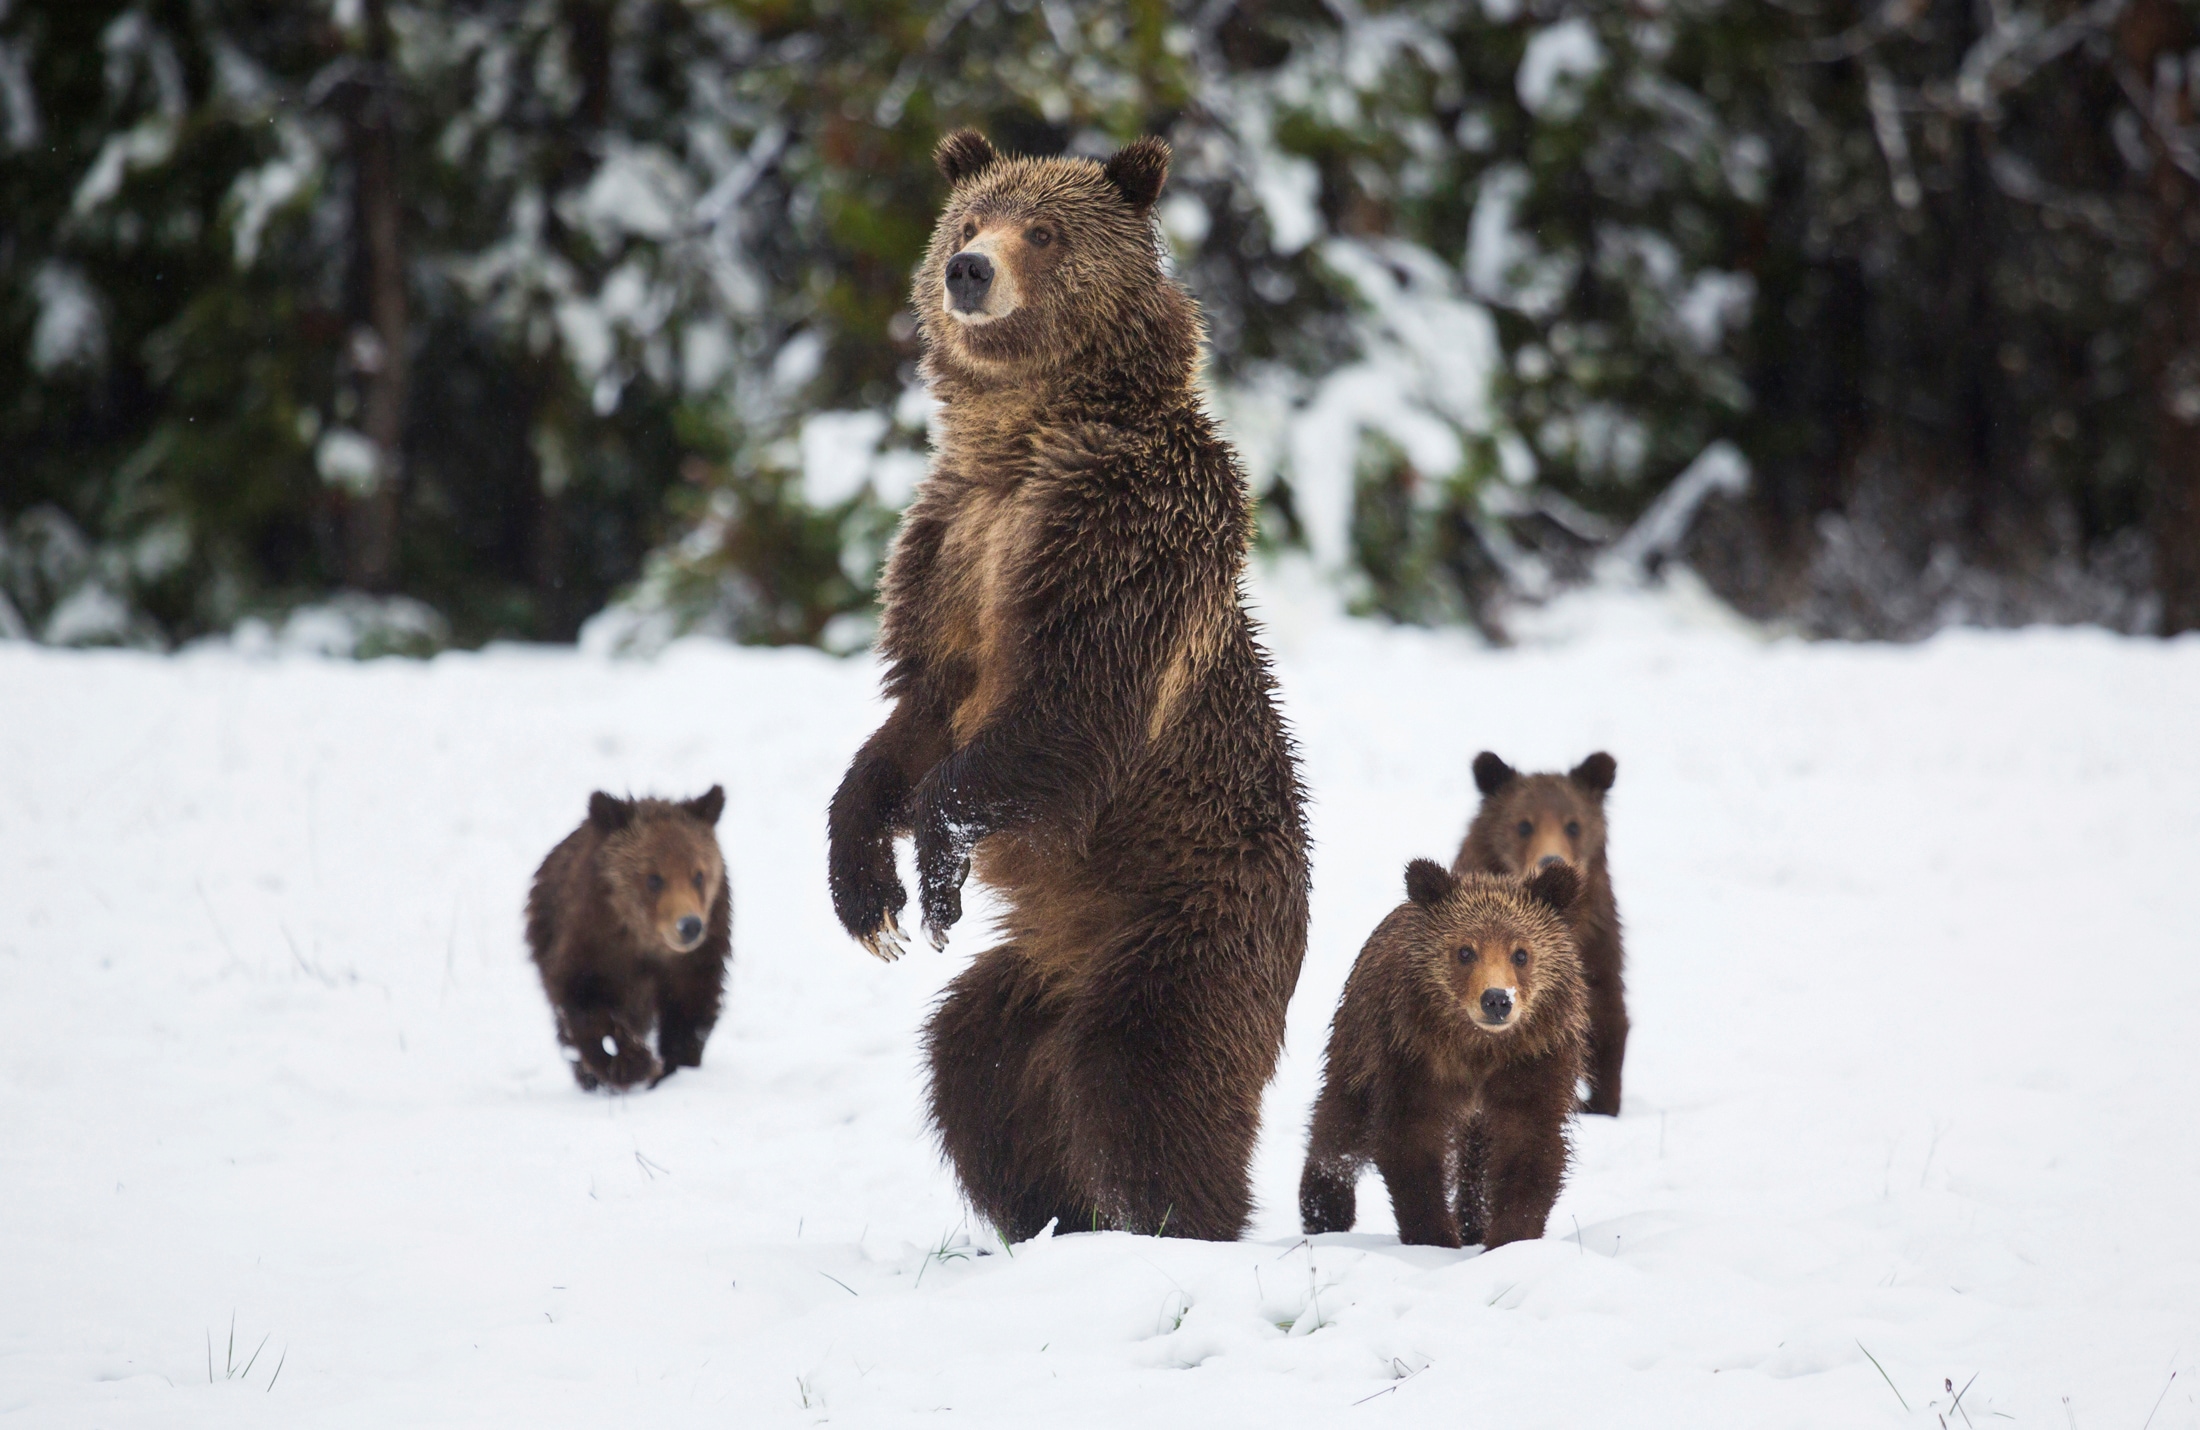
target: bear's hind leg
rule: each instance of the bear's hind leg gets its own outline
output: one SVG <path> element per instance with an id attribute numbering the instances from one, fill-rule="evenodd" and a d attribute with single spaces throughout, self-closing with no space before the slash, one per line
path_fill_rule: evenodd
<path id="1" fill-rule="evenodd" d="M 1071 1119 L 1072 1159 L 1100 1206 L 1096 1225 L 1150 1235 L 1233 1242 L 1242 1236 L 1252 1210 L 1248 1168 L 1260 1120 L 1258 1092 L 1237 1093 L 1209 1077 L 1168 1071 L 1143 1072 L 1128 1078 L 1089 1065 L 1075 1072 Z"/>
<path id="2" fill-rule="evenodd" d="M 1065 1029 L 1061 1086 L 1073 1167 L 1099 1206 L 1099 1225 L 1144 1234 L 1227 1241 L 1240 1238 L 1252 1210 L 1248 1168 L 1259 1125 L 1260 1093 L 1272 1062 L 1249 1063 L 1173 1005 L 1167 987 L 1086 989 L 1074 1029 Z"/>
<path id="3" fill-rule="evenodd" d="M 1621 1109 L 1622 1070 L 1630 1026 L 1623 991 L 1615 980 L 1591 990 L 1589 1055 L 1586 1060 L 1589 1095 L 1584 1104 L 1585 1112 L 1617 1117 Z"/>
<path id="4" fill-rule="evenodd" d="M 1043 1066 L 1033 1058 L 1035 1046 L 1057 1022 L 1046 1008 L 1043 976 L 1011 945 L 986 951 L 953 980 L 925 1026 L 924 1041 L 932 1073 L 931 1116 L 943 1148 L 974 1208 L 1010 1242 L 1027 1240 L 1056 1220 L 1063 1232 L 1085 1229 L 1092 1220 L 1091 1206 L 1066 1171 L 1059 1124 Z"/>

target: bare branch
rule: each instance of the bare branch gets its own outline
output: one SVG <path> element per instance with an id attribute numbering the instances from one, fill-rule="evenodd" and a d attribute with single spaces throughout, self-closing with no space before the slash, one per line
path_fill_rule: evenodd
<path id="1" fill-rule="evenodd" d="M 2200 148 L 2196 148 L 2192 132 L 2176 122 L 2173 96 L 2162 86 L 2150 86 L 2142 82 L 2131 65 L 2120 60 L 2113 65 L 2114 75 L 2128 102 L 2146 125 L 2165 157 L 2189 178 L 2200 183 Z"/>
<path id="2" fill-rule="evenodd" d="M 1922 191 L 1913 169 L 1910 151 L 1901 118 L 1896 88 L 1884 64 L 1873 54 L 1867 52 L 1860 58 L 1867 82 L 1867 99 L 1877 140 L 1888 165 L 1893 196 L 1900 207 L 1906 210 L 1915 209 L 1921 201 Z"/>
<path id="3" fill-rule="evenodd" d="M 1882 6 L 1863 22 L 1837 35 L 1812 42 L 1808 49 L 1809 58 L 1817 62 L 1828 63 L 1857 57 L 1891 36 L 1907 29 L 1924 13 L 1929 0 L 1887 0 Z"/>
<path id="4" fill-rule="evenodd" d="M 1997 24 L 1969 48 L 1956 79 L 1956 101 L 1961 110 L 1984 117 L 1994 116 L 2000 96 L 2026 83 L 2036 72 L 2090 36 L 2106 31 L 2120 17 L 2130 0 L 2098 0 L 2052 26 L 2044 26 L 2037 12 L 2023 12 Z"/>

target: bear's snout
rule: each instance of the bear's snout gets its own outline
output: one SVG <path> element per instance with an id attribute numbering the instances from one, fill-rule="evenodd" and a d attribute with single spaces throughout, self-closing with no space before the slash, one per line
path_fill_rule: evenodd
<path id="1" fill-rule="evenodd" d="M 675 927 L 676 933 L 681 945 L 691 947 L 701 939 L 704 927 L 703 921 L 700 917 L 690 914 L 679 919 Z"/>
<path id="2" fill-rule="evenodd" d="M 1547 868 L 1567 862 L 1563 855 L 1553 853 L 1542 855 L 1538 861 L 1537 868 Z"/>
<path id="3" fill-rule="evenodd" d="M 1492 986 L 1483 992 L 1480 999 L 1480 1006 L 1483 1022 L 1494 1025 L 1502 1024 L 1510 1018 L 1515 1003 L 1511 990 Z"/>
<path id="4" fill-rule="evenodd" d="M 986 298 L 994 281 L 995 269 L 992 261 L 982 253 L 963 251 L 952 256 L 946 265 L 945 280 L 950 296 L 950 306 L 957 311 L 976 313 L 983 310 Z"/>

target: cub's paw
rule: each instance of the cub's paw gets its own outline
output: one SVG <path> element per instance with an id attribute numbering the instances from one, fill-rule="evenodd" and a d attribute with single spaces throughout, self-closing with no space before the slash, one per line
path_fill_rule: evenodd
<path id="1" fill-rule="evenodd" d="M 666 1070 L 658 1081 L 680 1067 L 700 1067 L 705 1039 L 705 1035 L 696 1031 L 660 1030 L 659 1043 L 661 1060 Z"/>
<path id="2" fill-rule="evenodd" d="M 582 1061 L 576 1068 L 576 1076 L 591 1075 L 603 1086 L 614 1092 L 625 1092 L 658 1079 L 663 1070 L 661 1062 L 645 1040 L 630 1033 L 620 1031 L 603 1034 L 594 1046 L 582 1044 Z"/>

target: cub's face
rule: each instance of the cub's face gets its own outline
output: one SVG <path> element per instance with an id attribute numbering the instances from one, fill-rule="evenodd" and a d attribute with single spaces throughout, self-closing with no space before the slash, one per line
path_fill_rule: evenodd
<path id="1" fill-rule="evenodd" d="M 678 804 L 656 801 L 621 801 L 600 793 L 591 800 L 591 821 L 606 832 L 603 864 L 613 904 L 626 927 L 654 939 L 666 952 L 677 955 L 696 951 L 709 932 L 711 910 L 725 884 L 725 870 L 713 827 L 723 804 L 723 791 L 715 786 L 704 797 Z"/>
<path id="2" fill-rule="evenodd" d="M 965 129 L 947 137 L 935 157 L 952 190 L 914 284 L 913 304 L 932 359 L 966 376 L 996 380 L 1071 362 L 1120 322 L 1120 310 L 1165 282 L 1149 210 L 1166 176 L 1168 149 L 1158 140 L 1139 140 L 1103 164 L 1079 158 L 1028 159 L 999 156 L 982 136 Z"/>
<path id="3" fill-rule="evenodd" d="M 1422 967 L 1443 996 L 1474 1026 L 1491 1034 L 1507 1034 L 1533 1019 L 1539 996 L 1550 980 L 1553 960 L 1572 958 L 1573 943 L 1564 916 L 1578 895 L 1579 881 L 1570 866 L 1553 866 L 1526 878 L 1479 874 L 1453 876 L 1430 861 L 1417 860 L 1408 868 L 1408 893 L 1425 922 L 1417 940 Z"/>
<path id="4" fill-rule="evenodd" d="M 1474 762 L 1475 777 L 1485 799 L 1476 820 L 1489 832 L 1498 872 L 1527 873 L 1562 863 L 1580 870 L 1603 856 L 1606 836 L 1604 797 L 1616 776 L 1616 764 L 1608 754 L 1596 753 L 1566 774 L 1521 775 L 1492 753 L 1485 752 Z"/>

